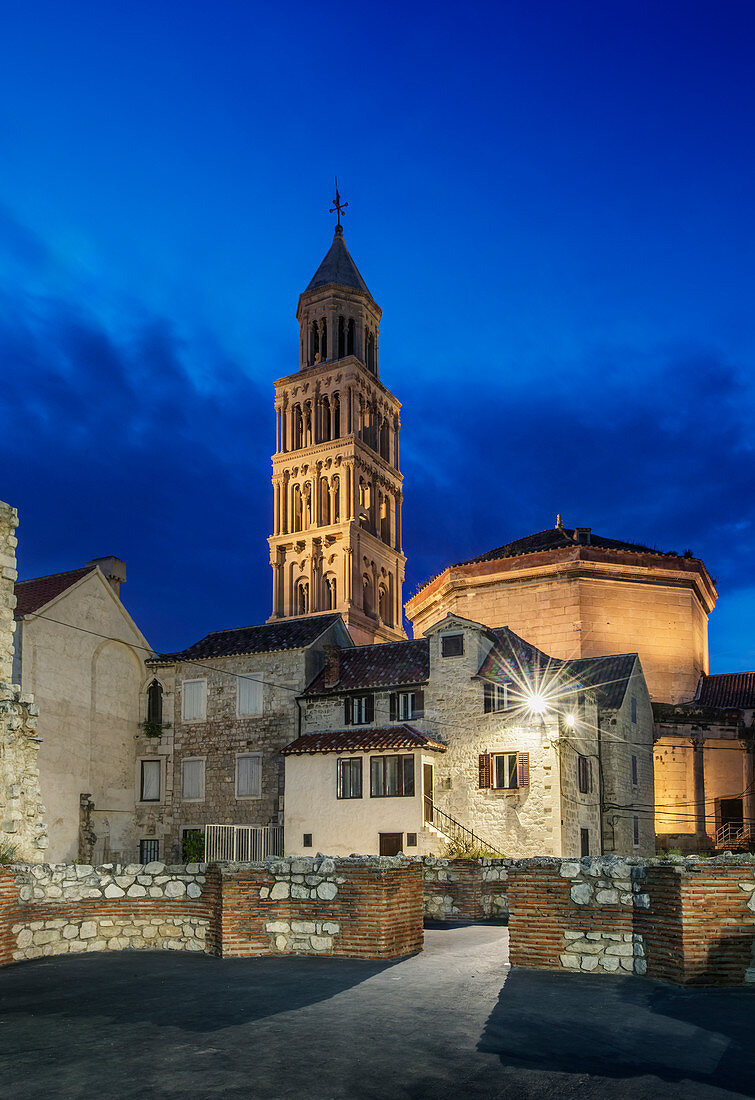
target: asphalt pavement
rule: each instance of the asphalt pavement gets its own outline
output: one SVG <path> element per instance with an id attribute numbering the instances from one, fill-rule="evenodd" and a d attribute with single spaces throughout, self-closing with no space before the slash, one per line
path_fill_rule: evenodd
<path id="1" fill-rule="evenodd" d="M 5 1100 L 33 1098 L 242 1097 L 258 1100 L 366 1098 L 370 1100 L 573 1097 L 677 1098 L 755 1096 L 755 989 L 689 991 L 639 978 L 512 970 L 507 965 L 507 928 L 496 924 L 428 928 L 424 953 L 390 963 L 299 957 L 225 960 L 176 952 L 127 952 L 42 959 L 0 970 L 0 1096 Z"/>

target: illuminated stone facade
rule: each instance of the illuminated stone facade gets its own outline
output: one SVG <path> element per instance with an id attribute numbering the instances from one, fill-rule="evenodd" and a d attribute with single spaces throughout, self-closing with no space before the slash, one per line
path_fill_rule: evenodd
<path id="1" fill-rule="evenodd" d="M 703 562 L 692 557 L 661 553 L 639 546 L 593 536 L 590 529 L 565 529 L 559 525 L 551 531 L 525 538 L 475 560 L 448 567 L 407 602 L 406 611 L 417 636 L 452 612 L 494 627 L 507 626 L 553 656 L 564 659 L 638 652 L 652 699 L 672 703 L 693 699 L 700 676 L 708 671 L 708 618 L 718 595 Z"/>
<path id="2" fill-rule="evenodd" d="M 347 250 L 339 224 L 331 248 L 299 301 L 297 315 L 300 327 L 300 370 L 276 381 L 276 452 L 273 458 L 274 528 L 269 541 L 273 578 L 272 621 L 338 610 L 357 644 L 404 639 L 402 597 L 405 558 L 401 546 L 402 475 L 399 471 L 399 403 L 379 379 L 379 327 L 381 314 Z"/>

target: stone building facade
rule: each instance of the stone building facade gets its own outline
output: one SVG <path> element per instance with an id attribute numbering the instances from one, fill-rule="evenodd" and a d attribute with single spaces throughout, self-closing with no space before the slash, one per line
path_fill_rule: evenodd
<path id="1" fill-rule="evenodd" d="M 5 860 L 12 855 L 19 860 L 38 861 L 45 857 L 48 840 L 39 780 L 38 758 L 39 740 L 37 735 L 38 709 L 33 697 L 12 682 L 14 647 L 14 623 L 17 540 L 15 534 L 18 523 L 17 510 L 0 501 L 0 850 Z"/>
<path id="2" fill-rule="evenodd" d="M 651 854 L 654 850 L 653 816 L 652 711 L 637 655 L 569 662 L 554 660 L 507 629 L 493 630 L 451 614 L 416 640 L 328 652 L 325 668 L 302 696 L 303 734 L 286 748 L 286 850 L 295 854 L 311 847 L 341 855 L 348 852 L 442 854 L 454 838 L 507 855 Z"/>
<path id="3" fill-rule="evenodd" d="M 339 224 L 331 247 L 298 303 L 297 316 L 300 327 L 300 370 L 276 381 L 276 451 L 273 457 L 274 527 L 269 542 L 273 581 L 272 615 L 270 621 L 339 610 L 357 644 L 405 638 L 403 626 L 402 477 L 399 468 L 399 403 L 379 378 L 379 328 L 381 312 L 350 256 Z"/>
<path id="4" fill-rule="evenodd" d="M 47 858 L 57 862 L 90 857 L 94 848 L 102 855 L 132 850 L 137 841 L 134 812 L 135 784 L 135 745 L 139 730 L 139 696 L 144 678 L 144 660 L 152 651 L 120 599 L 120 587 L 126 577 L 125 563 L 113 557 L 93 560 L 81 569 L 18 582 L 15 587 L 17 600 L 14 678 L 24 693 L 35 695 L 39 708 L 39 772 L 50 835 Z"/>
<path id="5" fill-rule="evenodd" d="M 563 660 L 631 652 L 638 652 L 652 700 L 674 703 L 693 699 L 700 676 L 708 673 L 708 616 L 715 606 L 717 592 L 703 562 L 688 554 L 662 553 L 643 546 L 597 535 L 588 528 L 565 529 L 558 518 L 555 528 L 522 538 L 465 562 L 450 566 L 420 589 L 405 605 L 416 636 L 452 612 L 497 628 L 506 625 L 547 652 Z"/>
<path id="6" fill-rule="evenodd" d="M 206 825 L 266 825 L 282 823 L 284 802 L 282 749 L 300 731 L 297 698 L 322 669 L 326 645 L 351 646 L 351 638 L 339 615 L 332 614 L 212 633 L 184 651 L 149 659 L 141 697 L 142 724 L 136 752 L 137 795 L 136 822 L 141 846 L 151 857 L 172 860 L 197 854 L 191 842 L 203 833 Z"/>

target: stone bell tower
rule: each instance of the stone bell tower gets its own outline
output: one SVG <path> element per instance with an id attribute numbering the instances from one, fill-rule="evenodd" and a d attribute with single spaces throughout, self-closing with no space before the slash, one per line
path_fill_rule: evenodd
<path id="1" fill-rule="evenodd" d="M 346 246 L 339 217 L 343 209 L 337 192 L 338 221 L 332 245 L 299 300 L 297 313 L 300 329 L 300 370 L 276 381 L 276 452 L 273 457 L 274 529 L 269 541 L 273 579 L 273 610 L 269 621 L 339 611 L 357 645 L 404 639 L 402 591 L 405 560 L 401 544 L 402 476 L 399 471 L 399 403 L 379 379 L 379 326 L 381 315 Z"/>

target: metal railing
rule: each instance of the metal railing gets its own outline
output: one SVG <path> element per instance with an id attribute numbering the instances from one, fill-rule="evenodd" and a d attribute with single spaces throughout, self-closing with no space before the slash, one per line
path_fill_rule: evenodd
<path id="1" fill-rule="evenodd" d="M 716 830 L 715 840 L 716 848 L 727 848 L 731 849 L 746 848 L 755 840 L 755 836 L 751 824 L 727 823 Z"/>
<path id="2" fill-rule="evenodd" d="M 283 856 L 283 826 L 277 825 L 262 826 L 242 825 L 205 825 L 205 862 L 231 861 L 236 862 L 258 861 L 270 856 Z"/>
<path id="3" fill-rule="evenodd" d="M 472 830 L 436 806 L 430 798 L 424 798 L 424 815 L 425 823 L 431 825 L 451 840 L 460 840 L 471 846 L 484 849 L 496 856 L 503 857 L 503 853 L 492 844 L 482 838 Z"/>

